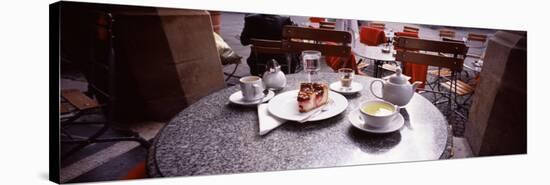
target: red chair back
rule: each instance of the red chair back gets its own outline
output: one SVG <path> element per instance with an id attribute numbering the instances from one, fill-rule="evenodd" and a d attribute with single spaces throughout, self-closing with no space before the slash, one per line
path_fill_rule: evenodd
<path id="1" fill-rule="evenodd" d="M 326 20 L 325 18 L 317 17 L 310 17 L 309 20 L 311 23 L 316 23 L 325 22 Z"/>
<path id="2" fill-rule="evenodd" d="M 418 38 L 419 38 L 418 33 L 419 32 L 395 32 L 395 36 L 407 37 Z"/>
<path id="3" fill-rule="evenodd" d="M 384 31 L 380 29 L 366 26 L 362 26 L 360 30 L 360 42 L 370 46 L 376 46 L 386 42 L 386 39 Z"/>

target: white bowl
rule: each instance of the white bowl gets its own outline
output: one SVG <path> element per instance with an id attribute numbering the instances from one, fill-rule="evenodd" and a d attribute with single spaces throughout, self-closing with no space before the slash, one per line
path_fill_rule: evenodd
<path id="1" fill-rule="evenodd" d="M 395 117 L 399 112 L 399 107 L 389 102 L 381 100 L 371 100 L 361 103 L 361 104 L 359 108 L 366 125 L 377 128 L 383 128 L 387 126 Z M 367 112 L 363 109 L 370 106 L 375 106 L 376 103 L 385 108 L 372 108 L 378 110 L 376 113 L 371 112 Z"/>

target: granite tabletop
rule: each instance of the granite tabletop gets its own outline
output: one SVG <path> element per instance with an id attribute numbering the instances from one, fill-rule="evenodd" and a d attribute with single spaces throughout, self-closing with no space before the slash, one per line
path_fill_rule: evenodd
<path id="1" fill-rule="evenodd" d="M 385 134 L 375 134 L 364 132 L 352 126 L 346 117 L 350 111 L 357 109 L 361 102 L 375 98 L 366 88 L 357 94 L 348 97 L 349 105 L 343 113 L 329 119 L 306 123 L 288 122 L 260 137 L 256 107 L 244 107 L 230 104 L 228 98 L 233 93 L 239 90 L 239 86 L 232 86 L 207 96 L 185 109 L 172 119 L 160 132 L 150 150 L 150 159 L 158 176 L 186 176 L 269 171 L 384 163 L 413 161 L 436 160 L 440 158 L 447 144 L 448 134 L 447 121 L 440 111 L 426 99 L 417 93 L 401 113 L 405 119 L 405 124 L 400 130 Z M 287 87 L 280 92 L 297 89 L 300 81 L 304 81 L 307 77 L 303 73 L 287 75 Z M 338 81 L 338 73 L 319 73 L 320 77 L 328 82 Z M 367 87 L 374 78 L 357 76 L 354 80 Z M 381 89 L 375 89 L 378 93 Z"/>

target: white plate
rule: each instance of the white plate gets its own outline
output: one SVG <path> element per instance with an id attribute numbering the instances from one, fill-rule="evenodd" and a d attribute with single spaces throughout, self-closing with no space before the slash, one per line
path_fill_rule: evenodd
<path id="1" fill-rule="evenodd" d="M 351 85 L 351 89 L 345 89 L 341 86 L 341 82 L 339 81 L 335 82 L 334 82 L 329 86 L 331 90 L 345 95 L 353 94 L 358 92 L 362 90 L 363 89 L 363 85 L 359 83 L 355 82 L 352 82 Z"/>
<path id="2" fill-rule="evenodd" d="M 397 114 L 397 115 L 394 119 L 388 126 L 381 128 L 376 128 L 366 125 L 360 113 L 358 108 L 349 113 L 348 118 L 348 119 L 353 126 L 359 129 L 367 132 L 376 133 L 388 133 L 393 132 L 400 129 L 404 124 L 404 119 L 402 115 L 401 114 Z"/>
<path id="3" fill-rule="evenodd" d="M 298 90 L 294 90 L 285 92 L 274 97 L 268 104 L 268 109 L 271 114 L 279 118 L 292 121 L 297 121 L 301 120 L 310 114 L 312 111 L 304 113 L 299 112 L 297 98 Z M 322 112 L 315 116 L 310 118 L 308 121 L 316 121 L 326 119 L 337 115 L 343 112 L 348 106 L 348 102 L 346 98 L 340 94 L 329 91 L 328 98 L 333 101 L 332 103 L 327 105 L 328 106 L 326 111 Z"/>
<path id="4" fill-rule="evenodd" d="M 230 102 L 235 104 L 242 105 L 246 105 L 244 106 L 251 105 L 255 105 L 268 101 L 272 98 L 273 98 L 275 94 L 273 91 L 269 90 L 269 93 L 263 98 L 261 102 L 259 101 L 244 101 L 243 99 L 242 92 L 240 91 L 238 91 L 232 94 L 229 98 Z"/>

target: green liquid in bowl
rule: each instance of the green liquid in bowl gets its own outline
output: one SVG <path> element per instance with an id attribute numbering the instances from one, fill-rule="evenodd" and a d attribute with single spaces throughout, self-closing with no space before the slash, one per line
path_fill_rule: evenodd
<path id="1" fill-rule="evenodd" d="M 374 103 L 370 103 L 362 107 L 362 111 L 370 115 L 375 116 L 386 116 L 390 115 L 394 113 L 395 109 L 394 107 L 388 104 L 379 102 L 372 102 Z"/>

